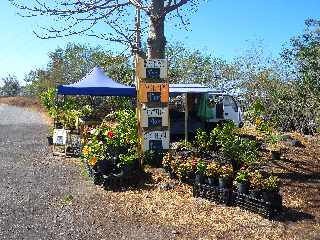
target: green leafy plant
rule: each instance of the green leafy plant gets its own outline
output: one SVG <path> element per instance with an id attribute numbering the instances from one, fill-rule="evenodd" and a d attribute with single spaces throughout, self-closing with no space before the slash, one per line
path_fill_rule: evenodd
<path id="1" fill-rule="evenodd" d="M 119 160 L 118 167 L 127 166 L 132 166 L 135 161 L 138 161 L 138 155 L 137 151 L 131 150 L 129 151 L 127 152 L 129 153 L 123 154 L 119 154 Z"/>
<path id="2" fill-rule="evenodd" d="M 82 103 L 78 101 L 73 97 L 68 97 L 61 101 L 57 101 L 56 98 L 57 90 L 54 88 L 49 88 L 48 90 L 40 94 L 40 99 L 43 105 L 48 112 L 49 116 L 53 118 L 56 122 L 62 124 L 65 128 L 69 129 L 73 129 L 77 126 L 77 122 L 79 117 L 88 115 L 92 112 L 92 108 L 88 105 Z"/>
<path id="3" fill-rule="evenodd" d="M 267 191 L 271 192 L 275 192 L 279 191 L 280 183 L 280 179 L 276 176 L 270 175 L 266 180 L 265 178 L 264 185 L 264 190 Z"/>
<path id="4" fill-rule="evenodd" d="M 248 183 L 249 181 L 249 174 L 248 170 L 244 169 L 239 171 L 238 171 L 235 178 L 235 182 L 238 183 Z"/>
<path id="5" fill-rule="evenodd" d="M 238 151 L 238 155 L 235 159 L 239 161 L 242 164 L 249 166 L 256 163 L 259 157 L 258 147 L 256 142 L 252 140 L 244 139 L 240 139 L 237 141 L 238 147 L 237 146 Z"/>
<path id="6" fill-rule="evenodd" d="M 205 151 L 209 151 L 212 150 L 213 144 L 213 138 L 206 132 L 200 129 L 197 129 L 195 139 L 193 143 L 196 148 L 199 152 Z"/>
<path id="7" fill-rule="evenodd" d="M 203 174 L 205 174 L 206 168 L 207 170 L 207 165 L 205 161 L 204 160 L 200 160 L 198 161 L 197 162 L 196 169 L 196 173 Z"/>
<path id="8" fill-rule="evenodd" d="M 219 126 L 213 129 L 210 135 L 216 140 L 221 149 L 225 156 L 231 159 L 235 159 L 237 157 L 238 153 L 238 146 L 237 142 L 238 142 L 240 138 L 236 136 L 235 132 L 236 128 L 233 122 L 229 121 L 222 125 L 224 126 Z"/>
<path id="9" fill-rule="evenodd" d="M 279 140 L 280 142 L 281 136 L 276 134 L 271 134 L 267 137 L 266 141 L 270 150 L 273 151 L 279 151 L 280 149 Z"/>

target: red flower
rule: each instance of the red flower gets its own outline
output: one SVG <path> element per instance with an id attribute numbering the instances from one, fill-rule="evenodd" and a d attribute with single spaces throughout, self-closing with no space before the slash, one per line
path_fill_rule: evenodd
<path id="1" fill-rule="evenodd" d="M 114 135 L 112 131 L 108 131 L 107 136 L 108 138 L 112 139 Z"/>
<path id="2" fill-rule="evenodd" d="M 198 160 L 196 159 L 192 159 L 192 166 L 195 167 L 196 167 L 197 163 L 198 163 Z"/>

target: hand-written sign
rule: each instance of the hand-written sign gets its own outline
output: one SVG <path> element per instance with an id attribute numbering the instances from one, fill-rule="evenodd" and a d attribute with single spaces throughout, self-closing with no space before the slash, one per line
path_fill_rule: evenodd
<path id="1" fill-rule="evenodd" d="M 165 59 L 147 59 L 145 60 L 141 58 L 138 59 L 137 68 L 137 76 L 142 79 L 166 79 L 168 74 L 167 73 L 167 60 Z"/>
<path id="2" fill-rule="evenodd" d="M 63 129 L 54 129 L 53 138 L 53 143 L 57 145 L 65 145 L 67 141 L 67 130 Z"/>
<path id="3" fill-rule="evenodd" d="M 139 98 L 140 102 L 145 103 L 152 101 L 150 102 L 157 102 L 157 100 L 161 100 L 158 102 L 167 103 L 169 100 L 169 84 L 165 83 L 140 83 L 139 86 Z"/>
<path id="4" fill-rule="evenodd" d="M 167 107 L 157 108 L 149 108 L 143 107 L 141 110 L 141 117 L 140 115 L 141 123 L 141 127 L 145 127 L 156 126 L 156 121 L 159 125 L 160 126 L 167 127 L 168 125 L 168 109 Z M 161 126 L 160 124 L 159 119 L 161 119 Z"/>
<path id="5" fill-rule="evenodd" d="M 151 145 L 154 151 L 156 146 L 160 146 L 160 143 L 159 143 L 161 140 L 161 144 L 162 148 L 160 149 L 169 149 L 169 131 L 167 130 L 163 131 L 154 131 L 144 132 L 143 135 L 143 147 L 144 151 L 150 150 L 150 147 Z"/>

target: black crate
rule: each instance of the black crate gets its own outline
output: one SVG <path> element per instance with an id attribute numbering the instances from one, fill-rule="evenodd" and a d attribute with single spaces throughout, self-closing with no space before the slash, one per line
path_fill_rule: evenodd
<path id="1" fill-rule="evenodd" d="M 234 201 L 235 205 L 247 210 L 261 215 L 266 218 L 270 219 L 274 217 L 280 213 L 282 209 L 282 196 L 279 194 L 275 195 L 274 201 L 270 202 L 266 202 L 265 200 L 261 198 L 259 199 L 249 195 L 236 192 L 234 194 Z"/>
<path id="2" fill-rule="evenodd" d="M 233 201 L 233 197 L 232 190 L 230 189 L 222 189 L 218 187 L 210 186 L 206 184 L 201 184 L 195 183 L 193 186 L 193 196 L 195 197 L 199 197 L 204 198 L 217 203 L 224 204 L 228 206 L 232 205 Z"/>

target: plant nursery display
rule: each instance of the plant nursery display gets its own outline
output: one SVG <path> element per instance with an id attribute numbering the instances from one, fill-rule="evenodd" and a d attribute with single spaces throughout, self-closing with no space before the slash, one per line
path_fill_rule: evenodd
<path id="1" fill-rule="evenodd" d="M 169 172 L 171 177 L 180 179 L 180 181 L 189 183 L 193 181 L 193 193 L 195 197 L 202 197 L 212 201 L 228 205 L 236 205 L 270 218 L 281 210 L 282 203 L 282 199 L 279 193 L 279 179 L 271 174 L 259 171 L 261 164 L 258 144 L 255 140 L 251 140 L 243 137 L 239 134 L 237 129 L 231 121 L 224 124 L 218 126 L 208 133 L 203 131 L 198 131 L 193 142 L 180 142 L 173 144 L 171 149 L 163 158 L 163 167 Z"/>

